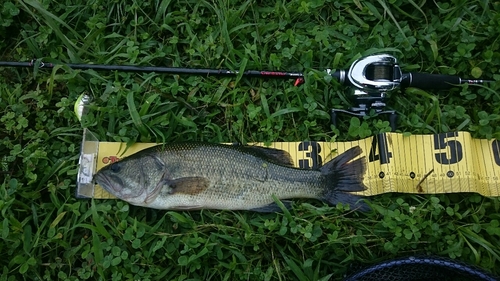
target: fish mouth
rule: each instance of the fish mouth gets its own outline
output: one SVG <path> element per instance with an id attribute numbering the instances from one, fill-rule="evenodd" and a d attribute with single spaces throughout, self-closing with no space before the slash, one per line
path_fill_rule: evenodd
<path id="1" fill-rule="evenodd" d="M 102 173 L 97 173 L 94 177 L 94 182 L 98 183 L 100 186 L 108 192 L 114 195 L 120 194 L 121 188 L 122 185 L 123 187 L 123 183 L 121 179 L 117 177 L 113 177 L 113 179 L 109 176 L 106 175 Z"/>
<path id="2" fill-rule="evenodd" d="M 94 182 L 100 185 L 103 189 L 117 197 L 121 199 L 125 200 L 137 197 L 142 195 L 145 191 L 144 187 L 139 190 L 138 194 L 129 194 L 123 192 L 125 186 L 123 181 L 120 177 L 113 175 L 107 175 L 103 173 L 97 173 L 94 177 Z"/>

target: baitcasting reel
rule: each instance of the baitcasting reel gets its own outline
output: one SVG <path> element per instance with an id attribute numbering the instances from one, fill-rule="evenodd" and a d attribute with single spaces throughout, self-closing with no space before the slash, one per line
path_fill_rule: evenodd
<path id="1" fill-rule="evenodd" d="M 387 94 L 401 88 L 412 87 L 437 90 L 449 89 L 460 84 L 483 84 L 493 81 L 483 80 L 475 80 L 463 79 L 457 76 L 422 73 L 402 73 L 395 57 L 387 54 L 381 54 L 363 57 L 357 60 L 352 64 L 348 71 L 341 70 L 330 73 L 333 77 L 337 78 L 341 84 L 347 85 L 354 88 L 352 98 L 356 105 L 348 110 L 340 109 L 331 109 L 331 122 L 336 126 L 337 114 L 341 112 L 360 117 L 367 116 L 373 110 L 375 115 L 385 114 L 389 114 L 389 120 L 392 131 L 396 131 L 396 122 L 397 116 L 395 110 L 385 110 Z"/>
<path id="2" fill-rule="evenodd" d="M 364 117 L 373 109 L 375 114 L 389 114 L 389 120 L 392 130 L 396 130 L 396 120 L 397 116 L 394 110 L 385 110 L 387 94 L 400 88 L 403 75 L 395 57 L 385 54 L 379 54 L 365 57 L 357 60 L 353 63 L 348 71 L 341 70 L 331 74 L 335 77 L 343 84 L 354 86 L 353 95 L 353 99 L 356 105 L 348 110 L 340 109 L 331 109 L 331 122 L 336 126 L 337 113 L 341 112 L 360 117 Z"/>

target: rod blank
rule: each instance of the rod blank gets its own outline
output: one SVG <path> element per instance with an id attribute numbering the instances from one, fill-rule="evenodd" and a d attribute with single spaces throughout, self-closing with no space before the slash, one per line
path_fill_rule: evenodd
<path id="1" fill-rule="evenodd" d="M 141 73 L 148 73 L 153 72 L 169 74 L 190 75 L 208 76 L 231 77 L 238 76 L 240 72 L 231 70 L 219 69 L 189 68 L 173 67 L 140 66 L 128 65 L 111 65 L 89 64 L 64 64 L 73 69 L 87 70 L 110 71 L 136 72 Z M 304 77 L 303 73 L 297 72 L 267 71 L 248 70 L 242 73 L 242 76 L 248 77 L 261 78 L 299 79 Z M 0 61 L 0 66 L 17 67 L 33 67 L 35 64 L 35 60 L 28 62 L 18 62 Z M 40 68 L 52 68 L 56 66 L 56 64 L 40 62 Z"/>

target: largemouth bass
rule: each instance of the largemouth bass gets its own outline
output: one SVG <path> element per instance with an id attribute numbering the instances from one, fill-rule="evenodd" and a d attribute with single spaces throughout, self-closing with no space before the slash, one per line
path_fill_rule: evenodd
<path id="1" fill-rule="evenodd" d="M 158 209 L 184 210 L 207 209 L 248 210 L 263 212 L 282 211 L 273 199 L 273 195 L 280 200 L 295 198 L 315 198 L 336 206 L 338 202 L 350 204 L 351 207 L 368 208 L 364 203 L 358 202 L 359 197 L 349 193 L 364 190 L 363 177 L 366 168 L 365 157 L 355 158 L 361 154 L 361 149 L 355 146 L 328 162 L 319 169 L 315 170 L 294 168 L 290 155 L 285 151 L 261 147 L 200 143 L 173 143 L 150 147 L 103 168 L 95 175 L 94 180 L 106 190 L 117 197 L 134 205 Z M 284 201 L 285 207 L 290 208 L 291 201 Z"/>

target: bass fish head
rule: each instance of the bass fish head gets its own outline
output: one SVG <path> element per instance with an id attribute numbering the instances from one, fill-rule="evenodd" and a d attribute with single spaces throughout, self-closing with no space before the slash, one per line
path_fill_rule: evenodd
<path id="1" fill-rule="evenodd" d="M 93 180 L 107 191 L 115 196 L 132 204 L 143 206 L 154 200 L 158 195 L 165 182 L 166 174 L 165 166 L 162 160 L 154 155 L 144 155 L 140 157 L 134 156 L 123 159 L 107 166 L 98 171 Z"/>

